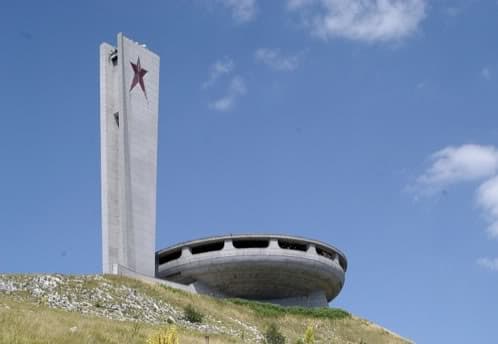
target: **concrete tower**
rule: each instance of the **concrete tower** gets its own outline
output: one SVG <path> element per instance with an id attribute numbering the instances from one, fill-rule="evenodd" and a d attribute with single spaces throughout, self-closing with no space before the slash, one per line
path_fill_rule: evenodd
<path id="1" fill-rule="evenodd" d="M 156 186 L 159 79 L 159 57 L 144 47 L 118 33 L 117 48 L 103 42 L 100 47 L 100 115 L 101 137 L 101 180 L 103 273 L 135 273 L 153 277 L 155 273 Z"/>

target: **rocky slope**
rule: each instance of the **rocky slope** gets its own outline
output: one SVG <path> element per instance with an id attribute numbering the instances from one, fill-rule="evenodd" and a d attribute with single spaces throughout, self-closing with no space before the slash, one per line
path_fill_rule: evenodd
<path id="1" fill-rule="evenodd" d="M 211 343 L 264 343 L 263 334 L 269 323 L 275 322 L 288 339 L 287 343 L 295 343 L 307 326 L 314 326 L 318 343 L 408 343 L 403 338 L 364 320 L 354 317 L 343 311 L 331 309 L 313 311 L 296 308 L 289 309 L 257 303 L 233 300 L 218 300 L 203 296 L 193 295 L 158 285 L 152 285 L 126 277 L 93 275 L 83 276 L 52 275 L 0 275 L 0 329 L 0 344 L 15 340 L 21 343 L 54 342 L 117 343 L 121 332 L 132 333 L 133 337 L 126 335 L 128 343 L 144 343 L 147 336 L 162 327 L 175 325 L 180 331 L 181 343 L 204 343 L 209 336 Z M 194 323 L 186 320 L 183 309 L 190 305 L 204 316 L 202 322 Z M 30 329 L 32 324 L 24 322 L 33 314 L 44 314 L 36 319 L 36 329 Z M 64 328 L 50 323 L 61 323 L 72 319 Z M 106 326 L 100 326 L 99 322 L 105 321 Z M 99 334 L 99 327 L 106 331 Z"/>

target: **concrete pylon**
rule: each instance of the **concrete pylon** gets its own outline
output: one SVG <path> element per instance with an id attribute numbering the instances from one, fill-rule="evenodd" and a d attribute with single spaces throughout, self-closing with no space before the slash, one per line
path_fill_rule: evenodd
<path id="1" fill-rule="evenodd" d="M 104 273 L 135 273 L 152 277 L 155 273 L 156 192 L 159 82 L 159 56 L 120 33 L 117 38 L 117 48 L 107 43 L 102 43 L 100 47 L 100 116 L 101 138 L 101 187 L 102 209 L 102 256 Z"/>

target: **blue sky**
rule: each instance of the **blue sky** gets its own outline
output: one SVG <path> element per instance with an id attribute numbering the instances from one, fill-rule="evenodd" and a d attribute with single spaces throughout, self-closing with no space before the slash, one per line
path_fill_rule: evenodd
<path id="1" fill-rule="evenodd" d="M 215 234 L 253 232 L 289 233 L 319 239 L 337 246 L 347 254 L 349 263 L 346 285 L 334 304 L 421 343 L 492 343 L 498 336 L 498 132 L 496 114 L 498 107 L 498 5 L 495 1 L 447 0 L 331 0 L 81 1 L 21 1 L 0 1 L 1 77 L 0 174 L 0 272 L 29 272 L 97 273 L 101 271 L 98 46 L 103 40 L 114 44 L 117 31 L 145 44 L 161 56 L 157 243 L 158 249 L 182 241 Z"/>

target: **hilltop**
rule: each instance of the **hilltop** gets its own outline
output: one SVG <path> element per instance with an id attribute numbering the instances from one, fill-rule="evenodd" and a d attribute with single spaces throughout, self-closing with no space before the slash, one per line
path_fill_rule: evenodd
<path id="1" fill-rule="evenodd" d="M 90 275 L 72 276 L 53 274 L 49 275 L 0 275 L 0 343 L 145 343 L 147 337 L 165 327 L 174 326 L 178 329 L 181 344 L 205 343 L 208 335 L 210 344 L 227 343 L 264 343 L 264 333 L 269 324 L 275 323 L 287 339 L 287 343 L 294 344 L 303 334 L 308 326 L 313 326 L 317 343 L 354 343 L 383 344 L 411 343 L 397 335 L 370 322 L 352 315 L 345 311 L 333 308 L 323 309 L 287 308 L 261 303 L 238 300 L 221 300 L 176 290 L 160 285 L 147 283 L 127 277 L 106 275 Z M 185 320 L 185 310 L 189 306 L 202 317 L 201 323 Z"/>

